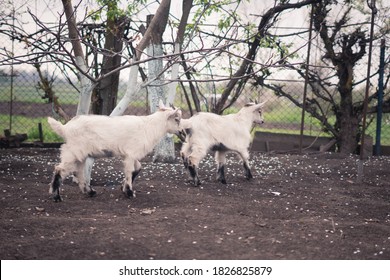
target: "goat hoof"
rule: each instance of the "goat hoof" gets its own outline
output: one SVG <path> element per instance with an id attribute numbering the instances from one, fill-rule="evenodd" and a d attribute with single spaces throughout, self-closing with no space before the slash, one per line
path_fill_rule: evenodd
<path id="1" fill-rule="evenodd" d="M 88 192 L 88 196 L 91 197 L 92 197 L 96 196 L 97 192 L 94 190 L 92 190 Z"/>
<path id="2" fill-rule="evenodd" d="M 217 181 L 223 184 L 227 184 L 226 179 L 223 177 L 217 177 Z"/>
<path id="3" fill-rule="evenodd" d="M 59 196 L 58 194 L 53 197 L 54 202 L 62 202 L 63 201 L 60 195 Z"/>
<path id="4" fill-rule="evenodd" d="M 245 175 L 245 178 L 248 180 L 252 179 L 253 177 L 252 173 L 248 170 Z"/>
<path id="5" fill-rule="evenodd" d="M 128 189 L 127 188 L 126 194 L 128 198 L 136 197 L 135 196 L 135 194 L 132 190 Z"/>

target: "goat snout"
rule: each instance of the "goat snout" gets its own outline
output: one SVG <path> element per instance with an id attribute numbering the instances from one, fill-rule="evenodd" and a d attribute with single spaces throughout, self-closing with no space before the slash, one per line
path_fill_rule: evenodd
<path id="1" fill-rule="evenodd" d="M 259 121 L 255 121 L 255 124 L 259 125 L 264 124 L 264 120 L 257 120 Z"/>

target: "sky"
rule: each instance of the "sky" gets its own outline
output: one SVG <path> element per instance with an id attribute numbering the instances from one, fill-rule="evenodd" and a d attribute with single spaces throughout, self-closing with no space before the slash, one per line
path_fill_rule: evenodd
<path id="1" fill-rule="evenodd" d="M 19 0 L 10 1 L 20 15 L 24 15 L 21 20 L 23 24 L 23 29 L 29 32 L 33 32 L 39 29 L 34 23 L 29 15 L 24 12 L 28 9 L 42 21 L 49 24 L 57 24 L 63 11 L 62 2 L 59 0 L 33 0 L 31 1 Z M 273 31 L 280 34 L 293 32 L 293 28 L 300 28 L 304 29 L 308 27 L 309 8 L 302 8 L 293 11 L 285 12 L 277 23 Z M 260 21 L 262 14 L 274 5 L 275 0 L 251 0 L 242 2 L 238 11 L 245 21 L 253 23 L 257 25 Z M 84 0 L 81 3 L 76 15 L 77 18 L 83 18 L 85 13 L 93 8 L 95 1 L 91 0 Z M 144 21 L 147 14 L 153 14 L 156 10 L 158 5 L 155 0 L 150 2 L 154 4 L 149 5 L 139 13 L 137 20 Z M 171 12 L 178 20 L 181 16 L 182 0 L 172 0 L 171 7 Z M 302 38 L 296 35 L 290 42 L 298 46 L 302 46 Z M 0 47 L 10 47 L 5 44 L 11 43 L 0 39 Z M 272 50 L 263 50 L 262 55 L 269 56 Z M 216 23 L 218 18 L 211 18 L 208 23 Z M 78 5 L 79 1 L 72 0 L 73 5 Z M 167 35 L 167 40 L 171 39 L 173 35 Z M 123 1 L 123 7 L 128 1 Z M 22 69 L 27 69 L 24 65 Z"/>
<path id="2" fill-rule="evenodd" d="M 27 32 L 34 32 L 40 29 L 39 28 L 27 12 L 27 9 L 43 22 L 49 25 L 54 25 L 58 23 L 63 11 L 62 1 L 56 0 L 35 0 L 31 1 L 19 0 L 13 0 L 15 1 L 10 1 L 16 10 L 16 14 L 23 26 L 23 29 Z M 274 4 L 274 0 L 251 0 L 249 1 L 243 1 L 238 11 L 241 16 L 245 21 L 258 24 L 260 20 L 260 15 L 262 14 Z M 296 28 L 306 27 L 308 23 L 307 21 L 308 9 L 305 8 L 294 11 L 285 16 L 281 17 L 282 20 L 277 24 L 280 27 L 298 27 Z M 95 1 L 89 0 L 81 2 L 73 0 L 73 5 L 78 5 L 80 2 L 80 7 L 77 10 L 76 18 L 81 19 L 85 16 L 83 15 L 93 8 Z M 145 21 L 146 15 L 155 13 L 158 5 L 155 1 L 150 1 L 155 4 L 148 5 L 145 9 L 141 10 L 139 14 L 135 20 Z M 171 12 L 179 21 L 181 14 L 182 4 L 182 0 L 172 0 L 171 7 Z M 10 42 L 0 40 L 0 45 L 2 44 L 9 49 L 11 46 L 7 46 Z M 211 18 L 208 23 L 210 24 L 218 22 L 218 18 L 213 19 Z M 173 35 L 167 35 L 167 40 L 169 40 Z M 126 5 L 127 1 L 123 1 L 122 6 Z M 279 29 L 279 32 L 283 32 L 283 29 Z M 16 51 L 17 53 L 18 47 L 17 46 Z"/>
<path id="3" fill-rule="evenodd" d="M 43 21 L 50 23 L 57 22 L 59 17 L 63 12 L 62 2 L 58 0 L 33 0 L 31 1 L 19 0 L 12 1 L 13 5 L 16 9 L 17 13 L 25 13 L 28 9 L 39 18 Z M 260 15 L 274 5 L 274 0 L 250 0 L 241 2 L 239 10 L 238 10 L 241 15 L 249 21 L 258 20 Z M 289 16 L 283 16 L 280 25 L 292 27 L 301 27 L 307 24 L 308 8 L 292 11 Z M 153 14 L 158 6 L 157 1 L 150 1 L 154 3 L 149 5 L 145 9 L 141 10 L 138 20 L 144 20 L 147 14 Z M 172 0 L 171 5 L 171 13 L 178 18 L 181 16 L 182 0 Z M 80 13 L 92 8 L 96 5 L 95 1 L 89 0 L 80 2 L 80 8 L 77 15 L 80 19 L 83 15 Z M 25 16 L 24 20 L 27 30 L 35 31 L 36 27 L 30 22 L 32 22 L 29 16 Z M 79 1 L 72 0 L 73 5 L 78 5 Z M 125 7 L 127 1 L 122 1 L 122 7 Z"/>

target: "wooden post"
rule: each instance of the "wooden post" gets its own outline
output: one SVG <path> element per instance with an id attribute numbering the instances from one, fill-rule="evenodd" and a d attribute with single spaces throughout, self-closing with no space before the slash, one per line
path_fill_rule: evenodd
<path id="1" fill-rule="evenodd" d="M 42 123 L 40 123 L 42 122 L 38 123 L 38 129 L 40 142 L 43 143 L 44 138 L 43 135 Z"/>

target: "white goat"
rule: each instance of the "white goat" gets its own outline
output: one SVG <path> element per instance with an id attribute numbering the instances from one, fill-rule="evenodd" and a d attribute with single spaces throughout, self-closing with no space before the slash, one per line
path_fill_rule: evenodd
<path id="1" fill-rule="evenodd" d="M 160 103 L 160 108 L 153 114 L 146 116 L 119 116 L 113 117 L 97 115 L 83 115 L 77 116 L 64 125 L 57 121 L 49 117 L 48 121 L 53 130 L 58 134 L 64 138 L 65 142 L 61 148 L 61 163 L 56 166 L 49 192 L 54 194 L 54 201 L 62 201 L 59 193 L 59 189 L 62 179 L 75 172 L 77 176 L 79 186 L 82 192 L 94 196 L 97 192 L 86 184 L 84 172 L 85 164 L 87 157 L 94 157 L 117 156 L 123 158 L 125 177 L 122 190 L 129 198 L 135 196 L 132 186 L 133 181 L 140 171 L 141 165 L 139 161 L 152 151 L 154 147 L 162 137 L 168 133 L 179 134 L 181 115 L 181 110 L 167 107 Z"/>
<path id="2" fill-rule="evenodd" d="M 208 151 L 215 151 L 215 158 L 217 165 L 217 180 L 226 185 L 224 165 L 226 161 L 226 154 L 229 150 L 235 152 L 241 157 L 245 171 L 245 175 L 248 180 L 253 177 L 251 173 L 248 160 L 250 155 L 248 151 L 251 140 L 250 132 L 253 125 L 264 123 L 261 109 L 265 102 L 259 104 L 249 103 L 244 106 L 238 113 L 220 116 L 216 114 L 203 112 L 197 114 L 188 119 L 181 121 L 181 126 L 186 135 L 186 139 L 182 147 L 180 154 L 183 159 L 185 167 L 188 168 L 191 177 L 195 186 L 201 185 L 198 175 L 198 167 L 200 162 L 206 155 Z"/>

